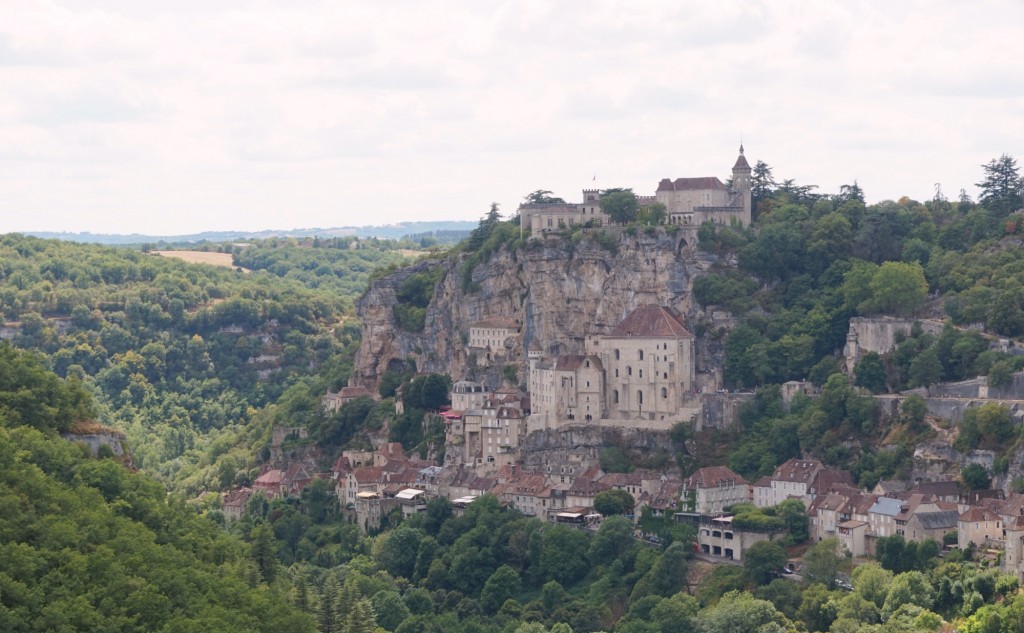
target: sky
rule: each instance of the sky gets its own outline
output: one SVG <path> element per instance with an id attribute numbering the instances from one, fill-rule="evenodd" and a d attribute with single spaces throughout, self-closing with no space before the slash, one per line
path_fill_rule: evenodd
<path id="1" fill-rule="evenodd" d="M 223 0 L 0 0 L 0 231 L 53 231 L 173 235 L 212 230 L 252 230 L 375 225 L 424 220 L 477 220 L 495 203 L 509 216 L 528 192 L 544 189 L 575 202 L 584 188 L 630 187 L 649 196 L 663 177 L 728 176 L 742 140 L 749 162 L 764 160 L 776 176 L 832 194 L 856 179 L 869 200 L 933 197 L 936 183 L 952 199 L 963 189 L 976 199 L 983 164 L 1005 153 L 1024 159 L 1024 53 L 1020 50 L 1024 5 L 1020 0 L 791 2 L 783 1 L 454 0 L 366 2 Z"/>

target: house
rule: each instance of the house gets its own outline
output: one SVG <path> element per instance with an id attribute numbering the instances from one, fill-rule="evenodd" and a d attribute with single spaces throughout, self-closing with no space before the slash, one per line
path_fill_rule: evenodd
<path id="1" fill-rule="evenodd" d="M 773 505 L 774 495 L 771 476 L 764 475 L 751 485 L 751 501 L 758 507 L 769 507 Z"/>
<path id="2" fill-rule="evenodd" d="M 911 489 L 911 493 L 919 493 L 929 495 L 937 501 L 941 501 L 955 503 L 959 502 L 961 498 L 961 491 L 959 485 L 956 481 L 941 481 L 937 482 L 917 482 Z"/>
<path id="3" fill-rule="evenodd" d="M 344 507 L 348 504 L 354 504 L 360 492 L 380 494 L 384 486 L 385 478 L 382 468 L 375 466 L 362 466 L 354 469 L 348 473 L 344 481 L 340 480 L 336 489 L 340 503 Z"/>
<path id="4" fill-rule="evenodd" d="M 253 489 L 246 487 L 241 488 L 227 493 L 222 503 L 221 509 L 227 521 L 235 521 L 241 519 L 246 509 L 248 501 L 253 493 Z"/>
<path id="5" fill-rule="evenodd" d="M 330 413 L 337 412 L 343 406 L 359 398 L 367 397 L 375 400 L 380 398 L 364 386 L 358 385 L 354 386 L 343 387 L 339 392 L 328 392 L 321 400 L 321 406 L 326 413 Z"/>
<path id="6" fill-rule="evenodd" d="M 466 380 L 462 380 L 452 384 L 451 399 L 451 409 L 454 411 L 465 411 L 471 409 L 478 409 L 483 407 L 489 393 L 487 386 L 481 383 Z"/>
<path id="7" fill-rule="evenodd" d="M 895 535 L 897 531 L 896 517 L 901 514 L 903 502 L 893 497 L 879 496 L 868 512 L 868 534 L 875 537 L 887 537 Z"/>
<path id="8" fill-rule="evenodd" d="M 837 525 L 837 537 L 841 545 L 854 557 L 861 557 L 867 555 L 866 540 L 866 533 L 869 525 L 867 522 L 856 520 L 848 520 Z"/>
<path id="9" fill-rule="evenodd" d="M 905 528 L 905 536 L 907 540 L 918 541 L 933 539 L 942 544 L 944 535 L 955 531 L 958 525 L 959 513 L 955 510 L 920 511 L 919 509 L 908 521 Z"/>
<path id="10" fill-rule="evenodd" d="M 403 518 L 426 511 L 427 503 L 427 499 L 425 491 L 412 488 L 403 488 L 396 493 L 394 497 L 398 505 L 401 509 Z"/>
<path id="11" fill-rule="evenodd" d="M 774 534 L 767 532 L 759 532 L 734 528 L 732 524 L 733 516 L 723 516 L 717 517 L 701 516 L 697 532 L 697 545 L 700 552 L 706 555 L 736 561 L 742 561 L 743 555 L 754 543 L 773 539 Z"/>
<path id="12" fill-rule="evenodd" d="M 502 317 L 492 317 L 470 324 L 468 346 L 471 352 L 481 352 L 485 361 L 490 361 L 509 357 L 517 346 L 519 331 L 519 324 L 510 319 Z"/>
<path id="13" fill-rule="evenodd" d="M 777 467 L 770 477 L 770 494 L 763 498 L 755 499 L 759 505 L 763 503 L 765 507 L 777 505 L 786 499 L 793 498 L 804 500 L 809 494 L 809 489 L 814 479 L 823 466 L 820 461 L 812 459 L 799 459 L 793 458 Z"/>
<path id="14" fill-rule="evenodd" d="M 971 544 L 978 548 L 989 547 L 996 543 L 1002 548 L 1005 544 L 1005 539 L 1002 518 L 993 511 L 980 507 L 972 507 L 960 514 L 957 523 L 958 548 L 965 549 Z"/>
<path id="15" fill-rule="evenodd" d="M 268 469 L 253 482 L 253 487 L 254 491 L 263 492 L 268 499 L 273 499 L 281 496 L 281 482 L 285 473 L 279 469 Z"/>
<path id="16" fill-rule="evenodd" d="M 846 486 L 848 491 L 857 492 L 852 487 L 852 477 L 848 471 L 828 469 L 817 459 L 793 458 L 778 467 L 770 477 L 770 488 L 766 490 L 755 490 L 754 503 L 760 507 L 775 506 L 789 498 L 800 499 L 807 507 L 819 494 L 826 494 L 840 486 Z"/>
<path id="17" fill-rule="evenodd" d="M 682 481 L 681 493 L 693 511 L 703 514 L 716 514 L 724 512 L 726 508 L 739 503 L 746 503 L 750 501 L 748 481 L 725 466 L 700 468 Z"/>

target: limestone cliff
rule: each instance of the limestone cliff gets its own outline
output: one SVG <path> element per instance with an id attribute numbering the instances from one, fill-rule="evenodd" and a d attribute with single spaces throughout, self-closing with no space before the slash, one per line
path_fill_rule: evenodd
<path id="1" fill-rule="evenodd" d="M 457 379 L 466 374 L 468 361 L 464 343 L 470 324 L 488 317 L 508 317 L 523 324 L 518 360 L 525 365 L 524 350 L 536 346 L 546 354 L 580 353 L 586 335 L 606 333 L 638 305 L 655 304 L 675 307 L 687 316 L 691 332 L 704 315 L 691 297 L 692 279 L 709 268 L 714 259 L 691 246 L 697 239 L 691 230 L 671 235 L 659 228 L 652 236 L 642 232 L 630 237 L 620 229 L 605 229 L 583 234 L 579 240 L 562 237 L 533 238 L 517 251 L 503 247 L 472 271 L 472 291 L 463 292 L 463 269 L 465 256 L 421 262 L 374 281 L 357 306 L 364 333 L 351 383 L 375 388 L 384 372 L 404 368 L 407 359 L 414 362 L 417 371 L 447 373 Z M 400 285 L 410 276 L 436 266 L 443 266 L 445 272 L 426 311 L 423 332 L 405 332 L 397 326 L 392 311 Z M 710 370 L 706 351 L 698 338 L 697 371 Z"/>

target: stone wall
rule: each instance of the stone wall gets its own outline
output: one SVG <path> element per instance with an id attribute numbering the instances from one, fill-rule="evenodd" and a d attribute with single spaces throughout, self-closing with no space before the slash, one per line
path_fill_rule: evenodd
<path id="1" fill-rule="evenodd" d="M 847 371 L 852 374 L 855 365 L 866 352 L 882 354 L 895 350 L 897 335 L 909 336 L 915 323 L 919 323 L 923 331 L 939 335 L 944 325 L 940 322 L 928 320 L 919 320 L 886 316 L 878 317 L 851 317 L 844 353 Z"/>

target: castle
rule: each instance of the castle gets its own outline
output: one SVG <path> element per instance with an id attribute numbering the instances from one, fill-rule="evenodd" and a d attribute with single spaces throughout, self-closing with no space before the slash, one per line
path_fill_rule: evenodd
<path id="1" fill-rule="evenodd" d="M 751 168 L 744 155 L 744 148 L 740 144 L 739 155 L 732 168 L 732 182 L 730 187 L 714 176 L 667 179 L 659 181 L 654 196 L 637 196 L 640 207 L 649 207 L 659 203 L 665 207 L 668 224 L 697 227 L 707 220 L 719 224 L 737 223 L 742 226 L 750 225 L 751 218 Z M 531 203 L 519 205 L 520 225 L 536 236 L 584 225 L 601 226 L 611 223 L 610 219 L 600 208 L 600 189 L 584 189 L 582 203 Z"/>

